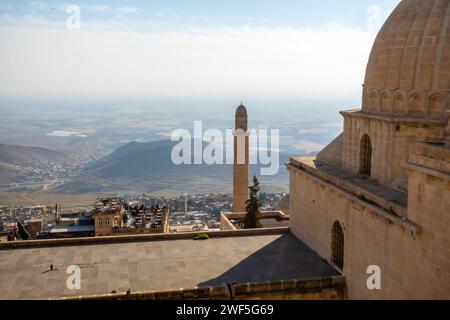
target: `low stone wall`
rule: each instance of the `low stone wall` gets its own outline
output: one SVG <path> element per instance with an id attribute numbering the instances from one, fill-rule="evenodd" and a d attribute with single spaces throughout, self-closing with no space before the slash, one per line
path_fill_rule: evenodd
<path id="1" fill-rule="evenodd" d="M 355 187 L 348 187 L 350 184 L 337 177 L 333 177 L 324 172 L 313 168 L 305 164 L 301 164 L 298 160 L 292 160 L 297 164 L 287 164 L 287 168 L 293 172 L 297 172 L 318 183 L 331 189 L 344 196 L 349 198 L 354 202 L 364 207 L 369 209 L 376 214 L 390 221 L 391 222 L 399 225 L 415 234 L 419 234 L 422 230 L 421 226 L 407 219 L 406 208 L 402 208 L 402 215 L 398 215 L 394 210 L 390 210 L 394 207 L 400 208 L 401 207 L 385 199 L 383 203 L 389 203 L 393 206 L 389 207 L 388 205 L 384 206 L 379 203 L 374 201 L 374 197 L 367 195 L 369 194 L 373 194 L 365 190 Z M 357 190 L 362 190 L 365 195 L 358 194 Z M 326 177 L 332 177 L 329 179 Z"/>
<path id="2" fill-rule="evenodd" d="M 131 234 L 150 234 L 163 233 L 164 229 L 162 228 L 143 229 L 141 228 L 121 228 L 117 229 L 113 229 L 112 232 L 114 234 L 120 235 L 120 234 L 124 235 Z"/>
<path id="3" fill-rule="evenodd" d="M 222 213 L 220 217 L 221 222 L 221 226 L 220 227 L 222 231 L 237 230 L 237 229 L 229 219 L 226 214 Z"/>
<path id="4" fill-rule="evenodd" d="M 284 234 L 289 233 L 289 227 L 283 227 L 281 228 L 253 229 L 224 231 L 202 232 L 177 233 L 165 234 L 149 234 L 127 235 L 123 235 L 96 237 L 73 238 L 61 239 L 32 240 L 5 242 L 0 243 L 0 250 L 32 248 L 39 247 L 66 246 L 96 244 L 121 243 L 144 241 L 163 241 L 189 239 L 193 239 L 194 236 L 200 233 L 203 234 L 208 234 L 210 238 L 233 237 L 250 236 Z"/>
<path id="5" fill-rule="evenodd" d="M 83 296 L 62 298 L 57 300 L 180 300 L 185 299 L 194 300 L 199 299 L 206 300 L 253 300 L 257 299 L 312 300 L 342 300 L 346 298 L 345 279 L 344 275 L 335 277 L 304 280 L 285 280 L 270 282 L 231 284 L 224 284 L 220 286 L 186 289 L 159 291 L 138 292 L 124 293 L 116 293 L 97 295 Z"/>
<path id="6" fill-rule="evenodd" d="M 234 219 L 241 219 L 245 218 L 246 214 L 245 212 L 234 213 L 228 212 L 230 213 L 222 213 L 221 216 L 221 230 L 225 231 L 228 230 L 240 230 L 229 220 Z M 261 213 L 261 218 L 265 218 L 278 217 L 284 220 L 288 220 L 290 219 L 289 215 L 286 214 L 282 211 L 264 211 L 262 212 Z"/>

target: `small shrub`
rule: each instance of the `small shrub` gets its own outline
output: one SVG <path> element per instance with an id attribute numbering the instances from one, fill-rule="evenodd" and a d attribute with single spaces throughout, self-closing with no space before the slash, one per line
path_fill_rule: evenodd
<path id="1" fill-rule="evenodd" d="M 204 233 L 202 234 L 198 234 L 194 236 L 193 240 L 207 240 L 209 239 L 209 235 Z"/>

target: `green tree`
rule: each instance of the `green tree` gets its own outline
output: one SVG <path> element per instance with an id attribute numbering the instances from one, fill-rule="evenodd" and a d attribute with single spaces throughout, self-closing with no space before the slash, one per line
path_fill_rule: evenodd
<path id="1" fill-rule="evenodd" d="M 253 181 L 253 186 L 249 186 L 250 194 L 249 198 L 246 202 L 246 215 L 244 219 L 244 229 L 262 228 L 260 221 L 260 205 L 258 197 L 258 193 L 260 189 L 259 182 L 255 175 Z"/>

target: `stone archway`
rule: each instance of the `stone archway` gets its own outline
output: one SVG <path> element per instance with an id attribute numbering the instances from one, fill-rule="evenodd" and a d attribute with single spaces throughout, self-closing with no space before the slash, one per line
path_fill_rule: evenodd
<path id="1" fill-rule="evenodd" d="M 360 159 L 359 172 L 364 175 L 370 176 L 371 174 L 372 151 L 372 145 L 370 137 L 366 134 L 365 133 L 361 140 L 360 147 Z"/>
<path id="2" fill-rule="evenodd" d="M 332 232 L 331 255 L 331 262 L 335 265 L 341 270 L 343 270 L 344 264 L 344 232 L 342 227 L 339 221 L 335 221 L 332 228 Z"/>

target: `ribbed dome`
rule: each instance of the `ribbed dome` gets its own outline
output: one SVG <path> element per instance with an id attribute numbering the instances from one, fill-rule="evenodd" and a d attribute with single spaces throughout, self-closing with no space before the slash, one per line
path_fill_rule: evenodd
<path id="1" fill-rule="evenodd" d="M 363 93 L 363 112 L 403 115 L 412 115 L 426 117 L 441 117 L 445 115 L 445 110 L 450 107 L 450 0 L 403 0 L 394 11 L 382 28 L 377 37 L 372 50 L 367 67 Z"/>

